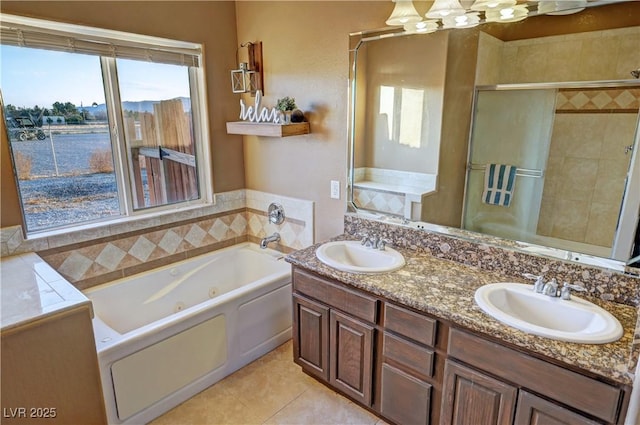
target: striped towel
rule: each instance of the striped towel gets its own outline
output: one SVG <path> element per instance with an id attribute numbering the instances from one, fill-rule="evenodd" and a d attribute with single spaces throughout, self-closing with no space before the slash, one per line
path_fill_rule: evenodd
<path id="1" fill-rule="evenodd" d="M 485 172 L 485 178 L 484 191 L 482 197 L 482 202 L 486 204 L 509 207 L 513 193 L 517 168 L 515 166 L 500 164 L 487 164 Z"/>

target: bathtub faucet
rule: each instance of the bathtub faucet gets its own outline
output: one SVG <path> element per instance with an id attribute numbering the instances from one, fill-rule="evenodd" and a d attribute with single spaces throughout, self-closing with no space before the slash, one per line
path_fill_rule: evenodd
<path id="1" fill-rule="evenodd" d="M 280 237 L 279 232 L 278 234 L 277 232 L 272 235 L 262 239 L 260 243 L 260 248 L 265 249 L 267 248 L 269 242 L 279 242 L 281 238 Z"/>

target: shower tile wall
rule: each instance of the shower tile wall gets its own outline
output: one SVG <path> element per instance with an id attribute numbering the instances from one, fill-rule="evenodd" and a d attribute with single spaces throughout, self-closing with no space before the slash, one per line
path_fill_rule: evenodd
<path id="1" fill-rule="evenodd" d="M 556 112 L 537 233 L 541 235 L 606 247 L 612 246 L 624 188 L 624 184 L 631 157 L 627 146 L 632 145 L 637 123 L 638 108 L 640 104 L 640 89 L 582 89 L 578 90 L 560 90 L 557 95 Z"/>
<path id="2" fill-rule="evenodd" d="M 206 207 L 197 212 L 180 212 L 181 218 L 178 222 L 162 222 L 170 219 L 157 217 L 146 223 L 147 227 L 141 228 L 139 222 L 120 225 L 117 233 L 106 230 L 80 231 L 73 235 L 60 235 L 37 241 L 23 239 L 20 227 L 1 229 L 3 256 L 19 252 L 35 251 L 76 287 L 83 289 L 207 252 L 249 240 L 256 242 L 267 234 L 277 231 L 281 234 L 281 242 L 276 247 L 286 252 L 313 244 L 313 202 L 253 191 L 243 190 L 216 195 L 217 201 L 215 206 Z M 288 218 L 280 226 L 268 223 L 267 212 L 268 204 L 275 201 L 283 205 Z M 209 211 L 209 215 L 200 215 L 202 211 Z"/>
<path id="3" fill-rule="evenodd" d="M 482 85 L 499 84 L 572 81 L 589 81 L 631 79 L 630 71 L 636 69 L 640 60 L 640 26 L 626 28 L 520 40 L 505 42 L 483 33 L 481 37 L 479 57 L 487 59 L 478 64 L 476 84 Z"/>

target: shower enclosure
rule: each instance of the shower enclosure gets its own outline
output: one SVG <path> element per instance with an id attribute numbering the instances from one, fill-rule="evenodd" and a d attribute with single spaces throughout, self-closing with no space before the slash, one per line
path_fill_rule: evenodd
<path id="1" fill-rule="evenodd" d="M 640 86 L 620 83 L 576 84 L 545 84 L 486 86 L 477 88 L 467 170 L 463 228 L 505 238 L 610 258 L 629 258 L 633 236 L 618 233 L 620 220 L 638 220 L 635 193 L 640 193 L 640 185 L 632 178 L 640 105 Z M 490 164 L 516 165 L 517 170 L 511 205 L 507 207 L 482 203 L 482 195 L 485 183 L 485 168 Z"/>

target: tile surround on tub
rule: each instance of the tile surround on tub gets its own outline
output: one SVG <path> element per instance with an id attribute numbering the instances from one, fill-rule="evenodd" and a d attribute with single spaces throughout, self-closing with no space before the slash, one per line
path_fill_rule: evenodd
<path id="1" fill-rule="evenodd" d="M 216 195 L 216 204 L 204 208 L 192 209 L 171 215 L 156 216 L 134 221 L 39 238 L 23 240 L 21 226 L 0 229 L 3 256 L 13 255 L 19 252 L 37 251 L 42 258 L 79 289 L 83 289 L 211 251 L 249 240 L 257 243 L 263 237 L 277 230 L 281 235 L 281 243 L 272 247 L 287 252 L 313 244 L 313 202 L 249 190 L 241 190 Z M 268 222 L 267 214 L 268 204 L 276 201 L 284 206 L 288 217 L 282 225 L 274 225 Z"/>

